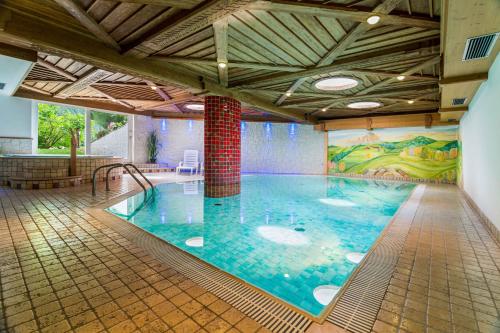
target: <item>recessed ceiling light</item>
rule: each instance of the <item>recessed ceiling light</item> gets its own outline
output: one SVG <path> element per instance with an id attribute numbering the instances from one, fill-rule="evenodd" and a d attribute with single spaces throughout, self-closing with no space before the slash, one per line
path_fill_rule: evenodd
<path id="1" fill-rule="evenodd" d="M 322 112 L 326 112 L 327 110 L 327 108 L 322 108 L 321 110 Z"/>
<path id="2" fill-rule="evenodd" d="M 408 100 L 408 104 L 412 104 L 416 101 L 413 100 Z"/>
<path id="3" fill-rule="evenodd" d="M 118 101 L 114 98 L 110 99 L 114 102 L 116 102 Z"/>
<path id="4" fill-rule="evenodd" d="M 346 77 L 333 77 L 329 78 L 321 79 L 314 83 L 315 88 L 320 90 L 329 91 L 337 91 L 350 89 L 358 85 L 358 81 L 352 78 Z"/>
<path id="5" fill-rule="evenodd" d="M 367 23 L 371 25 L 373 25 L 377 24 L 380 20 L 381 19 L 380 16 L 376 15 L 373 15 L 367 18 Z"/>
<path id="6" fill-rule="evenodd" d="M 399 75 L 398 77 L 397 75 L 397 80 L 402 81 L 406 78 L 405 77 L 404 75 Z"/>
<path id="7" fill-rule="evenodd" d="M 357 102 L 351 103 L 347 105 L 349 108 L 358 109 L 363 109 L 376 108 L 382 106 L 382 104 L 378 102 L 366 101 L 364 102 Z"/>
<path id="8" fill-rule="evenodd" d="M 218 64 L 219 68 L 223 69 L 226 68 L 227 64 L 228 63 L 223 62 L 219 62 Z"/>
<path id="9" fill-rule="evenodd" d="M 292 94 L 292 92 L 290 91 L 288 91 L 284 94 L 288 97 L 290 97 Z"/>
<path id="10" fill-rule="evenodd" d="M 204 111 L 204 104 L 188 104 L 184 106 L 186 107 L 186 108 L 190 110 L 197 111 Z"/>
<path id="11" fill-rule="evenodd" d="M 157 89 L 157 87 L 155 86 L 151 86 L 151 89 L 156 91 Z"/>

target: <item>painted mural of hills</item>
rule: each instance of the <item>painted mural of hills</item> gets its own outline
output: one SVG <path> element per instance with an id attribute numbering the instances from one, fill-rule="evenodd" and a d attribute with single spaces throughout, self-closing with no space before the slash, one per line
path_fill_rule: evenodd
<path id="1" fill-rule="evenodd" d="M 423 136 L 417 136 L 415 138 L 398 142 L 390 142 L 382 143 L 381 146 L 387 149 L 403 149 L 409 147 L 413 147 L 424 146 L 432 144 L 438 141 L 431 138 Z"/>
<path id="2" fill-rule="evenodd" d="M 401 141 L 364 142 L 364 136 L 349 140 L 356 144 L 349 146 L 329 146 L 329 167 L 332 172 L 364 174 L 370 176 L 397 176 L 417 178 L 437 179 L 454 182 L 456 175 L 456 159 L 458 144 L 457 140 L 438 140 L 421 135 Z"/>

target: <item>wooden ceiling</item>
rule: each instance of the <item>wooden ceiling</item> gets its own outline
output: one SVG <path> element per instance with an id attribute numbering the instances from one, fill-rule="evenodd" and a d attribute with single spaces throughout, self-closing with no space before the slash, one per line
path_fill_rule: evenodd
<path id="1" fill-rule="evenodd" d="M 191 117 L 201 115 L 185 109 L 186 103 L 203 102 L 203 96 L 211 94 L 231 96 L 243 102 L 245 117 L 263 120 L 291 120 L 301 122 L 365 116 L 437 112 L 439 107 L 440 47 L 440 0 L 337 0 L 333 1 L 175 0 L 4 0 L 0 5 L 0 42 L 36 52 L 36 63 L 17 92 L 18 96 L 132 113 L 146 114 L 161 117 Z M 354 88 L 333 93 L 317 90 L 312 84 L 319 79 L 332 76 L 352 77 L 360 83 Z M 376 101 L 383 105 L 373 109 L 351 109 L 346 106 L 355 101 Z M 381 18 L 379 23 L 370 26 L 366 21 L 374 13 Z M 396 78 L 401 75 L 406 77 L 401 81 Z M 223 69 L 218 63 L 227 64 Z"/>

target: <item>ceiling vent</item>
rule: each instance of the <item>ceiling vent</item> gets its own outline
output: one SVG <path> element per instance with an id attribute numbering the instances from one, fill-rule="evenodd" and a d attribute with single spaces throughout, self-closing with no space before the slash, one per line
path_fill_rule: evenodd
<path id="1" fill-rule="evenodd" d="M 493 48 L 498 37 L 499 33 L 495 33 L 491 34 L 485 35 L 469 38 L 467 39 L 463 55 L 462 61 L 481 59 L 489 56 L 490 53 Z"/>
<path id="2" fill-rule="evenodd" d="M 467 98 L 463 97 L 465 98 L 453 98 L 452 103 L 452 105 L 456 106 L 459 105 L 464 105 L 467 99 Z"/>
<path id="3" fill-rule="evenodd" d="M 0 90 L 3 90 L 5 87 L 5 83 L 0 83 Z"/>

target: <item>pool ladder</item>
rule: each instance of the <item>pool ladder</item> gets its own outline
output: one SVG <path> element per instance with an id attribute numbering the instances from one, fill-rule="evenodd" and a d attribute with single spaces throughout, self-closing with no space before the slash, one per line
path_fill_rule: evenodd
<path id="1" fill-rule="evenodd" d="M 151 189 L 151 198 L 154 197 L 154 186 L 150 180 L 146 177 L 144 175 L 134 164 L 130 163 L 112 163 L 114 164 L 109 164 L 101 166 L 95 169 L 93 173 L 92 182 L 92 196 L 96 196 L 96 176 L 98 171 L 105 168 L 108 168 L 106 172 L 106 191 L 110 191 L 109 182 L 109 175 L 112 170 L 119 167 L 123 167 L 139 185 L 140 185 L 144 192 L 144 202 L 146 203 L 148 200 L 148 191 L 144 185 L 135 175 L 130 169 L 129 167 L 133 168 L 149 185 Z"/>

